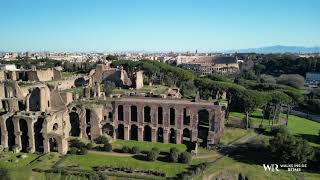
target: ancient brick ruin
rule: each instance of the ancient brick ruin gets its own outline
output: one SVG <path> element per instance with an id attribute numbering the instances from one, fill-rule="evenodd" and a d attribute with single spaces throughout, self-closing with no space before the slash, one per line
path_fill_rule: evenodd
<path id="1" fill-rule="evenodd" d="M 1 144 L 6 148 L 19 147 L 21 151 L 28 152 L 47 152 L 56 151 L 62 154 L 66 154 L 68 150 L 68 140 L 69 136 L 92 140 L 102 135 L 107 135 L 117 139 L 171 143 L 180 144 L 187 140 L 194 144 L 199 140 L 206 145 L 210 145 L 218 143 L 223 133 L 224 123 L 224 111 L 222 107 L 211 102 L 205 101 L 199 101 L 193 102 L 188 100 L 184 100 L 178 95 L 167 96 L 169 98 L 153 97 L 137 97 L 133 96 L 114 98 L 104 97 L 103 93 L 100 89 L 100 82 L 105 78 L 117 80 L 127 86 L 131 85 L 131 80 L 127 77 L 126 72 L 122 69 L 108 69 L 104 65 L 100 65 L 86 77 L 83 78 L 88 80 L 85 85 L 84 92 L 78 93 L 67 92 L 42 82 L 38 79 L 34 79 L 32 84 L 27 86 L 21 86 L 16 79 L 3 79 L 0 85 L 0 109 L 2 109 L 0 116 L 0 124 Z M 137 78 L 135 83 L 137 87 L 143 87 L 143 71 L 136 73 Z M 178 92 L 178 90 L 171 90 L 169 94 Z M 70 86 L 75 87 L 74 83 Z"/>

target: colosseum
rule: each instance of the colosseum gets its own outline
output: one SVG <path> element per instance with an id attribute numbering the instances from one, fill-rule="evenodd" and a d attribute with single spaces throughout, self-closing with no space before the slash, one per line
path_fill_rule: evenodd
<path id="1" fill-rule="evenodd" d="M 224 123 L 224 108 L 209 101 L 204 101 L 198 100 L 192 101 L 179 98 L 172 98 L 175 96 L 157 97 L 125 96 L 116 96 L 106 97 L 103 92 L 100 92 L 100 83 L 101 77 L 104 73 L 98 71 L 107 71 L 107 77 L 111 74 L 120 79 L 123 84 L 136 84 L 136 88 L 142 86 L 143 81 L 138 77 L 130 82 L 123 69 L 104 69 L 98 66 L 95 71 L 89 73 L 89 77 L 81 77 L 87 83 L 81 93 L 74 93 L 63 90 L 76 87 L 73 83 L 69 88 L 67 81 L 75 82 L 80 78 L 69 80 L 61 80 L 60 76 L 56 85 L 48 84 L 35 80 L 30 83 L 30 80 L 22 83 L 16 79 L 10 79 L 9 76 L 2 76 L 2 82 L 0 85 L 0 97 L 1 101 L 0 106 L 2 110 L 0 116 L 0 124 L 1 144 L 6 148 L 11 148 L 15 147 L 24 152 L 49 152 L 56 151 L 65 155 L 68 151 L 68 140 L 72 137 L 77 137 L 81 139 L 93 140 L 102 135 L 107 135 L 115 139 L 131 140 L 182 144 L 186 139 L 194 143 L 199 141 L 208 146 L 218 143 L 223 133 Z M 52 79 L 54 80 L 55 76 L 50 75 Z M 55 70 L 55 75 L 60 73 Z M 12 78 L 13 72 L 10 72 Z M 140 76 L 141 72 L 136 75 Z"/>

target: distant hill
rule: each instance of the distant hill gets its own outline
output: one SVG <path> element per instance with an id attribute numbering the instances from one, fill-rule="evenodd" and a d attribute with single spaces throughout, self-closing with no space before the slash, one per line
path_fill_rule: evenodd
<path id="1" fill-rule="evenodd" d="M 255 48 L 241 49 L 232 51 L 232 52 L 247 53 L 253 52 L 256 53 L 320 53 L 320 47 L 313 47 L 295 46 L 284 46 L 278 45 L 276 46 L 271 46 L 267 47 Z"/>

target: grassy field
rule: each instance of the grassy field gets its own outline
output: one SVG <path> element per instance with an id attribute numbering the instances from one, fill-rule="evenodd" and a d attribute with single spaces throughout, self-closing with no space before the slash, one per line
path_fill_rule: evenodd
<path id="1" fill-rule="evenodd" d="M 249 134 L 253 132 L 251 130 L 247 130 L 238 128 L 226 128 L 225 127 L 223 136 L 220 141 L 220 142 L 225 145 L 228 145 L 236 140 Z"/>
<path id="2" fill-rule="evenodd" d="M 112 143 L 114 149 L 120 149 L 124 146 L 133 147 L 133 146 L 137 146 L 139 147 L 141 151 L 148 151 L 152 149 L 154 147 L 158 148 L 160 151 L 165 152 L 169 152 L 170 148 L 176 147 L 180 152 L 186 151 L 187 148 L 186 145 L 182 144 L 171 144 L 157 143 L 149 142 L 141 141 L 143 142 L 131 140 L 123 140 L 119 139 L 114 141 Z"/>
<path id="3" fill-rule="evenodd" d="M 159 85 L 154 85 L 152 86 L 144 85 L 144 87 L 140 89 L 136 90 L 134 90 L 134 92 L 141 93 L 146 93 L 153 92 L 155 94 L 163 94 L 167 92 L 169 88 L 170 87 Z M 114 89 L 112 93 L 115 94 L 127 94 L 131 92 L 133 92 L 129 89 L 121 89 L 115 88 L 117 89 Z"/>
<path id="4" fill-rule="evenodd" d="M 289 172 L 286 170 L 281 170 L 278 172 L 272 172 L 264 171 L 264 169 L 262 165 L 260 165 L 244 163 L 237 161 L 229 157 L 223 157 L 223 158 L 219 160 L 213 164 L 211 164 L 206 172 L 201 176 L 196 178 L 197 180 L 201 180 L 205 178 L 206 177 L 207 178 L 211 176 L 211 179 L 215 179 L 213 178 L 221 173 L 230 178 L 228 179 L 238 179 L 238 174 L 240 173 L 245 176 L 249 179 L 260 180 L 266 180 L 264 179 L 272 180 L 277 179 L 286 180 L 305 179 L 312 180 L 316 180 L 320 178 L 320 174 L 309 173 L 301 172 Z"/>
<path id="5" fill-rule="evenodd" d="M 126 167 L 143 170 L 147 170 L 162 171 L 166 173 L 167 177 L 173 177 L 177 174 L 182 172 L 185 171 L 188 166 L 189 165 L 178 163 L 171 163 L 158 161 L 152 162 L 141 160 L 136 159 L 133 157 L 123 157 L 107 155 L 100 155 L 92 153 L 88 153 L 87 155 L 71 155 L 66 158 L 59 166 L 59 167 L 78 166 L 82 169 L 88 170 L 92 170 L 92 167 L 95 166 L 104 165 L 108 165 L 114 167 Z"/>
<path id="6" fill-rule="evenodd" d="M 320 143 L 318 140 L 318 135 L 320 128 L 320 123 L 303 118 L 298 117 L 293 115 L 290 115 L 289 118 L 288 127 L 288 131 L 292 134 L 303 138 L 304 139 L 308 140 L 311 144 L 311 145 L 320 147 Z"/>
<path id="7" fill-rule="evenodd" d="M 2 152 L 0 155 L 1 158 L 0 162 L 0 166 L 1 168 L 10 169 L 25 167 L 26 166 L 32 161 L 38 157 L 38 155 L 34 154 L 19 153 L 15 154 L 13 152 L 9 151 L 10 152 Z M 20 158 L 18 157 L 24 154 L 28 156 L 25 158 Z"/>

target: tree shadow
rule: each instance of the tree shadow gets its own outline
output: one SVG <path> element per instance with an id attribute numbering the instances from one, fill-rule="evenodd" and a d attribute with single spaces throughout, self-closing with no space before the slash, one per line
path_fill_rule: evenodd
<path id="1" fill-rule="evenodd" d="M 299 134 L 294 136 L 299 137 L 305 140 L 313 143 L 320 144 L 320 140 L 319 136 L 315 135 L 307 134 Z"/>

